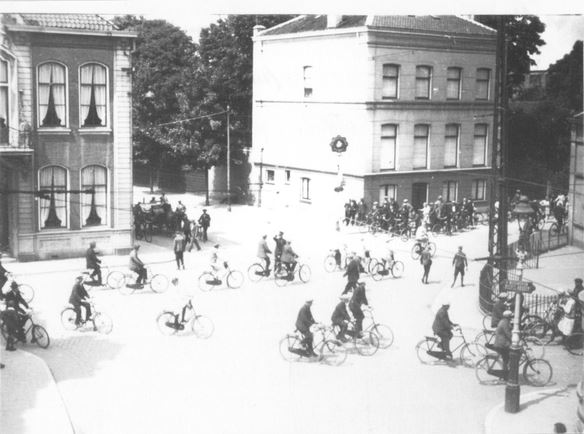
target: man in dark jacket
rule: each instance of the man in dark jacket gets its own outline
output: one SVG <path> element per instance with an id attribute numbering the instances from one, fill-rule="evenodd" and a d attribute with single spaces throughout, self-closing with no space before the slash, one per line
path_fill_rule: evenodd
<path id="1" fill-rule="evenodd" d="M 279 271 L 281 267 L 281 257 L 286 240 L 283 237 L 283 233 L 284 232 L 280 231 L 277 236 L 276 235 L 273 239 L 276 245 L 275 247 L 274 254 L 274 261 L 275 271 Z"/>
<path id="2" fill-rule="evenodd" d="M 0 312 L 0 315 L 5 328 L 6 328 L 6 351 L 15 351 L 16 349 L 14 345 L 16 340 L 21 333 L 19 325 L 19 318 L 18 314 L 16 310 L 16 306 L 15 301 L 11 300 L 6 303 L 6 309 Z"/>
<path id="3" fill-rule="evenodd" d="M 210 226 L 211 217 L 207 213 L 206 209 L 203 209 L 202 214 L 199 218 L 198 222 L 200 225 L 202 229 L 203 234 L 202 235 L 202 239 L 203 243 L 208 241 L 207 234 L 208 229 Z"/>
<path id="4" fill-rule="evenodd" d="M 299 310 L 296 322 L 296 328 L 304 337 L 304 343 L 305 343 L 308 355 L 313 356 L 317 356 L 313 349 L 313 334 L 310 330 L 311 326 L 316 323 L 312 315 L 311 311 L 312 299 L 308 299 L 303 306 Z"/>
<path id="5" fill-rule="evenodd" d="M 461 286 L 464 287 L 464 279 L 465 269 L 468 269 L 468 264 L 466 255 L 463 251 L 463 247 L 459 245 L 458 250 L 453 259 L 452 263 L 454 267 L 454 279 L 451 287 L 454 287 L 458 274 L 462 275 L 461 276 Z"/>
<path id="6" fill-rule="evenodd" d="M 19 291 L 17 282 L 13 281 L 10 284 L 10 289 L 4 296 L 5 303 L 13 305 L 16 315 L 15 330 L 18 337 L 22 342 L 26 341 L 24 330 L 24 326 L 27 319 L 27 310 L 31 308 L 24 299 Z"/>
<path id="7" fill-rule="evenodd" d="M 347 276 L 347 283 L 344 290 L 342 294 L 347 294 L 350 290 L 355 288 L 359 279 L 361 270 L 361 265 L 359 259 L 354 252 L 351 255 L 351 259 L 347 266 L 346 270 L 343 276 Z"/>
<path id="8" fill-rule="evenodd" d="M 336 338 L 343 342 L 347 341 L 346 335 L 347 331 L 351 318 L 348 312 L 347 307 L 350 297 L 346 294 L 339 296 L 341 301 L 337 304 L 333 312 L 331 319 L 333 326 L 339 327 L 339 331 L 336 336 Z"/>
<path id="9" fill-rule="evenodd" d="M 8 270 L 5 269 L 1 262 L 2 257 L 2 253 L 0 253 L 0 300 L 2 296 L 2 289 L 5 283 L 7 282 L 8 278 Z"/>
<path id="10" fill-rule="evenodd" d="M 511 321 L 513 314 L 510 310 L 507 310 L 503 313 L 502 318 L 499 322 L 495 331 L 495 338 L 493 346 L 493 349 L 499 353 L 503 360 L 503 367 L 505 374 L 508 372 L 509 364 L 509 350 L 512 340 L 512 330 Z"/>
<path id="11" fill-rule="evenodd" d="M 89 295 L 83 286 L 82 282 L 83 280 L 83 276 L 77 276 L 69 298 L 69 303 L 73 305 L 76 315 L 75 325 L 79 326 L 81 323 L 81 311 L 80 307 L 82 306 L 86 309 L 85 322 L 87 322 L 91 315 L 91 309 L 90 304 L 85 300 L 89 299 Z"/>
<path id="12" fill-rule="evenodd" d="M 359 282 L 354 289 L 352 297 L 349 303 L 349 307 L 355 319 L 355 326 L 354 330 L 356 338 L 361 333 L 364 314 L 362 309 L 362 305 L 368 306 L 368 301 L 366 295 L 366 288 L 364 282 Z"/>
<path id="13" fill-rule="evenodd" d="M 97 276 L 97 283 L 100 287 L 102 284 L 102 277 L 100 265 L 101 261 L 97 256 L 97 253 L 95 249 L 96 243 L 93 241 L 91 241 L 89 247 L 86 252 L 86 268 L 93 270 L 89 277 L 93 279 Z"/>
<path id="14" fill-rule="evenodd" d="M 503 292 L 498 294 L 496 302 L 494 303 L 491 315 L 491 327 L 494 328 L 498 327 L 499 322 L 503 317 L 503 313 L 510 308 L 509 307 L 507 301 L 507 293 Z"/>
<path id="15" fill-rule="evenodd" d="M 452 328 L 458 326 L 449 319 L 448 310 L 450 306 L 450 302 L 445 302 L 436 314 L 432 327 L 433 333 L 440 338 L 442 348 L 446 355 L 451 357 L 452 355 L 449 344 L 452 337 Z"/>

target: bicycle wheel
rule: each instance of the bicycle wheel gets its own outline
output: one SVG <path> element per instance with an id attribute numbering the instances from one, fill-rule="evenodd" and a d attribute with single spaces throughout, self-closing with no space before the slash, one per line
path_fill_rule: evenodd
<path id="1" fill-rule="evenodd" d="M 360 355 L 365 356 L 371 356 L 375 354 L 379 348 L 379 340 L 376 335 L 370 332 L 363 331 L 361 337 L 354 338 L 353 341 L 356 350 Z"/>
<path id="2" fill-rule="evenodd" d="M 287 275 L 287 271 L 283 270 L 274 273 L 274 279 L 277 286 L 282 287 L 286 286 L 290 281 Z"/>
<path id="3" fill-rule="evenodd" d="M 392 329 L 388 325 L 382 324 L 376 324 L 371 328 L 371 332 L 378 338 L 380 348 L 385 349 L 389 348 L 393 343 L 394 339 L 394 335 Z"/>
<path id="4" fill-rule="evenodd" d="M 429 250 L 431 257 L 434 257 L 436 253 L 437 249 L 436 244 L 433 242 L 429 242 L 428 245 Z"/>
<path id="5" fill-rule="evenodd" d="M 503 367 L 502 360 L 496 355 L 489 354 L 477 363 L 475 367 L 475 375 L 481 385 L 494 385 L 501 384 L 505 381 L 500 377 L 494 374 L 495 372 L 503 374 Z"/>
<path id="6" fill-rule="evenodd" d="M 261 264 L 257 263 L 254 263 L 248 267 L 247 274 L 248 272 L 248 278 L 249 278 L 251 282 L 259 282 L 264 276 L 265 278 L 265 272 L 264 268 Z"/>
<path id="7" fill-rule="evenodd" d="M 477 343 L 471 342 L 473 343 L 468 343 L 463 346 L 460 353 L 460 360 L 463 366 L 469 367 L 471 368 L 475 367 L 477 363 L 487 355 L 487 351 L 485 347 Z"/>
<path id="8" fill-rule="evenodd" d="M 434 235 L 439 235 L 442 228 L 442 226 L 440 224 L 436 224 L 432 226 L 431 231 Z"/>
<path id="9" fill-rule="evenodd" d="M 523 376 L 526 382 L 531 385 L 537 387 L 542 387 L 548 384 L 551 380 L 553 373 L 553 369 L 549 362 L 543 359 L 535 359 L 527 361 L 524 366 L 523 372 Z"/>
<path id="10" fill-rule="evenodd" d="M 533 317 L 533 319 L 526 323 L 523 329 L 524 334 L 527 336 L 533 336 L 545 342 L 550 340 L 545 338 L 549 328 L 548 324 L 542 319 L 538 317 Z"/>
<path id="11" fill-rule="evenodd" d="M 325 270 L 326 271 L 330 273 L 333 272 L 337 269 L 337 267 L 336 261 L 333 255 L 330 255 L 325 258 L 323 265 Z"/>
<path id="12" fill-rule="evenodd" d="M 534 336 L 523 336 L 520 342 L 522 349 L 529 359 L 540 359 L 544 357 L 545 353 L 545 343 L 536 337 Z"/>
<path id="13" fill-rule="evenodd" d="M 175 321 L 175 314 L 171 312 L 163 312 L 159 314 L 156 320 L 157 326 L 160 332 L 164 335 L 168 336 L 173 335 L 177 332 L 177 328 L 174 327 Z"/>
<path id="14" fill-rule="evenodd" d="M 119 292 L 123 294 L 124 295 L 132 295 L 136 288 L 137 283 L 130 283 L 124 280 L 124 284 L 119 287 L 118 288 Z"/>
<path id="15" fill-rule="evenodd" d="M 492 316 L 488 313 L 484 315 L 482 321 L 483 330 L 490 330 L 494 328 L 491 326 Z"/>
<path id="16" fill-rule="evenodd" d="M 494 331 L 490 330 L 484 330 L 478 334 L 477 335 L 474 340 L 474 343 L 478 344 L 486 348 L 486 345 L 491 343 L 494 339 Z"/>
<path id="17" fill-rule="evenodd" d="M 168 287 L 168 278 L 164 275 L 160 274 L 157 274 L 153 275 L 150 281 L 150 287 L 154 292 L 158 293 L 162 293 L 166 291 Z"/>
<path id="18" fill-rule="evenodd" d="M 107 285 L 112 289 L 118 289 L 125 285 L 125 276 L 123 272 L 115 270 L 116 271 L 111 271 L 107 276 L 106 281 Z"/>
<path id="19" fill-rule="evenodd" d="M 306 283 L 310 280 L 311 276 L 311 271 L 310 267 L 306 264 L 301 264 L 298 270 L 298 273 L 299 277 L 302 282 Z"/>
<path id="20" fill-rule="evenodd" d="M 242 273 L 240 271 L 236 270 L 231 270 L 226 277 L 226 282 L 228 287 L 233 289 L 237 289 L 241 287 L 243 283 L 244 278 Z"/>
<path id="21" fill-rule="evenodd" d="M 65 308 L 61 313 L 60 318 L 61 316 L 61 322 L 63 326 L 66 330 L 75 330 L 77 327 L 75 323 L 76 318 L 76 314 L 74 309 L 72 308 Z"/>
<path id="22" fill-rule="evenodd" d="M 96 313 L 93 318 L 94 327 L 97 332 L 104 334 L 110 334 L 113 329 L 113 322 L 111 318 L 107 314 L 103 313 Z"/>
<path id="23" fill-rule="evenodd" d="M 328 365 L 333 366 L 338 366 L 342 364 L 346 360 L 347 356 L 347 352 L 345 347 L 339 342 L 332 340 L 326 340 L 322 343 L 320 354 L 322 362 Z"/>
<path id="24" fill-rule="evenodd" d="M 383 265 L 384 264 L 378 263 L 372 271 L 371 274 L 373 280 L 378 281 L 382 280 L 386 271 Z"/>
<path id="25" fill-rule="evenodd" d="M 303 348 L 299 338 L 294 335 L 288 335 L 279 341 L 279 349 L 280 353 L 284 359 L 289 362 L 294 362 L 300 360 L 302 356 L 301 356 L 300 352 L 303 351 Z"/>
<path id="26" fill-rule="evenodd" d="M 584 334 L 581 332 L 576 332 L 569 336 L 564 337 L 564 346 L 572 355 L 581 356 L 584 354 Z"/>
<path id="27" fill-rule="evenodd" d="M 394 278 L 399 278 L 403 275 L 404 269 L 404 264 L 400 261 L 394 261 L 394 262 L 391 268 L 391 273 Z"/>
<path id="28" fill-rule="evenodd" d="M 26 284 L 18 284 L 18 289 L 22 296 L 24 300 L 28 303 L 30 303 L 34 298 L 35 293 L 33 288 L 30 285 Z"/>
<path id="29" fill-rule="evenodd" d="M 214 330 L 214 325 L 211 319 L 202 315 L 197 315 L 192 322 L 192 329 L 195 334 L 198 338 L 205 339 L 209 338 L 213 334 Z"/>
<path id="30" fill-rule="evenodd" d="M 427 352 L 434 350 L 434 345 L 426 339 L 424 339 L 417 343 L 416 347 L 416 353 L 418 358 L 422 364 L 431 364 L 437 360 Z"/>
<path id="31" fill-rule="evenodd" d="M 375 267 L 379 262 L 378 260 L 374 258 L 370 258 L 367 266 L 367 270 L 366 270 L 368 274 L 371 274 Z"/>
<path id="32" fill-rule="evenodd" d="M 213 282 L 215 281 L 213 274 L 209 272 L 205 272 L 200 275 L 198 281 L 200 291 L 201 290 L 205 292 L 207 292 L 211 290 L 216 286 Z"/>
<path id="33" fill-rule="evenodd" d="M 50 343 L 50 339 L 48 334 L 45 328 L 39 325 L 33 325 L 32 330 L 32 342 L 34 342 L 40 347 L 44 349 L 48 347 Z"/>
<path id="34" fill-rule="evenodd" d="M 411 258 L 415 260 L 419 260 L 420 258 L 421 253 L 422 249 L 419 243 L 415 243 L 412 247 L 411 252 Z"/>

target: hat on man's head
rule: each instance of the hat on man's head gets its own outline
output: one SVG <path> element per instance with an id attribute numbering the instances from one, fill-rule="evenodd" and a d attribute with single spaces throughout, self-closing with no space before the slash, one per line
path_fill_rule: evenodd
<path id="1" fill-rule="evenodd" d="M 221 246 L 219 244 L 215 244 L 214 247 L 214 248 L 218 248 Z"/>
<path id="2" fill-rule="evenodd" d="M 347 294 L 343 294 L 338 298 L 341 300 L 345 301 L 350 299 L 350 296 Z"/>
<path id="3" fill-rule="evenodd" d="M 513 312 L 511 310 L 507 310 L 503 312 L 503 317 L 511 317 L 513 316 Z"/>
<path id="4" fill-rule="evenodd" d="M 573 281 L 577 284 L 581 284 L 583 283 L 583 279 L 581 278 L 577 278 Z"/>

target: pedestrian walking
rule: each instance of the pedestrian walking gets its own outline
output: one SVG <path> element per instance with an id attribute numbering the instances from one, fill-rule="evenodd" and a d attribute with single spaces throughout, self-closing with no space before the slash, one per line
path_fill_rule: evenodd
<path id="1" fill-rule="evenodd" d="M 432 257 L 429 245 L 427 245 L 423 250 L 420 256 L 420 262 L 423 266 L 423 270 L 424 270 L 422 279 L 422 283 L 427 284 L 428 284 L 428 279 L 430 270 L 432 263 Z"/>
<path id="2" fill-rule="evenodd" d="M 210 226 L 211 217 L 207 213 L 206 209 L 203 209 L 202 214 L 199 218 L 198 222 L 201 226 L 203 233 L 203 242 L 207 242 L 208 241 L 207 234 L 208 229 Z"/>
<path id="3" fill-rule="evenodd" d="M 173 248 L 177 265 L 177 269 L 180 270 L 182 265 L 183 270 L 185 269 L 184 262 L 184 254 L 186 242 L 185 238 L 183 234 L 180 230 L 177 230 L 175 234 L 174 240 L 174 244 Z"/>
<path id="4" fill-rule="evenodd" d="M 190 253 L 194 245 L 197 249 L 199 252 L 201 249 L 200 245 L 197 238 L 198 236 L 199 231 L 199 227 L 196 220 L 192 220 L 190 223 L 190 243 L 188 249 Z"/>
<path id="5" fill-rule="evenodd" d="M 465 272 L 468 268 L 468 264 L 466 255 L 463 251 L 463 247 L 459 245 L 458 250 L 453 259 L 452 263 L 454 267 L 454 279 L 451 287 L 454 287 L 456 281 L 459 273 L 461 276 L 461 286 L 464 287 L 464 276 Z"/>

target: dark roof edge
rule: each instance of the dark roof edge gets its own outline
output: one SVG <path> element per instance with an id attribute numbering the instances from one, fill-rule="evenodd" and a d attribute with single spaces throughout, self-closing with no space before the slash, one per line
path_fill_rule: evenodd
<path id="1" fill-rule="evenodd" d="M 90 35 L 97 36 L 117 37 L 122 38 L 137 38 L 138 34 L 137 32 L 120 31 L 90 30 L 68 28 L 46 27 L 30 25 L 12 24 L 6 24 L 5 26 L 7 30 L 15 32 L 42 33 L 65 34 Z"/>

